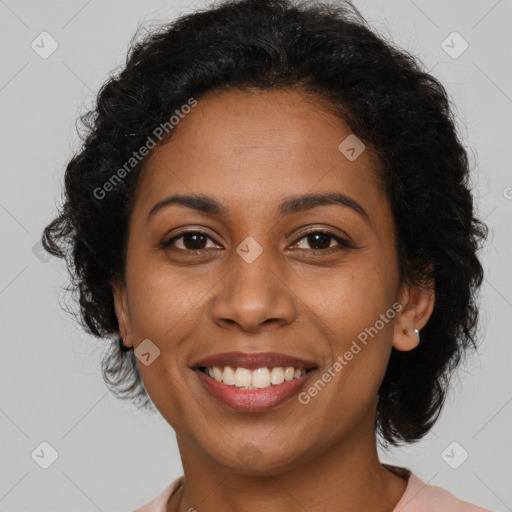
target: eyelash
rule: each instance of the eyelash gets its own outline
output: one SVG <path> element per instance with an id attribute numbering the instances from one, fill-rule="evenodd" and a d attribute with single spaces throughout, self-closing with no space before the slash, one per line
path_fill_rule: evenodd
<path id="1" fill-rule="evenodd" d="M 325 235 L 330 238 L 335 240 L 339 245 L 335 247 L 330 247 L 326 249 L 310 249 L 309 252 L 329 254 L 345 249 L 352 249 L 357 247 L 346 240 L 328 231 L 317 229 L 313 229 L 305 232 L 292 244 L 295 245 L 309 235 L 320 234 Z M 189 234 L 200 234 L 205 236 L 216 243 L 206 232 L 199 230 L 187 230 L 189 231 L 184 231 L 170 239 L 162 241 L 160 245 L 161 249 L 166 249 L 172 246 L 175 241 Z M 192 250 L 179 248 L 178 250 L 187 252 L 193 255 L 202 254 L 209 249 Z"/>

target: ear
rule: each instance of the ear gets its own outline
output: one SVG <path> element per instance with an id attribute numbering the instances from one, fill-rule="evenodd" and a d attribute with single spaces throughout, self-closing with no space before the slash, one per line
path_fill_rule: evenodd
<path id="1" fill-rule="evenodd" d="M 434 281 L 430 280 L 427 284 L 421 285 L 414 285 L 404 284 L 401 289 L 398 301 L 403 307 L 396 318 L 394 326 L 393 345 L 394 348 L 401 351 L 408 351 L 413 349 L 419 344 L 420 340 L 419 334 L 415 335 L 415 328 L 419 331 L 426 325 L 431 315 L 434 308 L 435 297 L 434 286 Z"/>
<path id="2" fill-rule="evenodd" d="M 123 283 L 117 281 L 111 284 L 113 295 L 115 311 L 119 326 L 119 333 L 121 338 L 126 337 L 124 343 L 126 347 L 133 347 L 133 339 L 132 335 L 126 287 Z"/>

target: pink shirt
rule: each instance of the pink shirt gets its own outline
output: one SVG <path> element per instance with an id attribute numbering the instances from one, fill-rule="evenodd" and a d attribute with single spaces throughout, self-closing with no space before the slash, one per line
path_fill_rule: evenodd
<path id="1" fill-rule="evenodd" d="M 427 485 L 414 474 L 404 468 L 395 468 L 407 471 L 408 476 L 408 484 L 404 493 L 392 512 L 493 512 L 491 511 L 460 500 L 444 489 L 436 486 Z M 183 483 L 184 477 L 181 476 L 166 487 L 162 493 L 156 498 L 133 512 L 166 512 L 166 506 L 168 501 L 172 495 Z"/>

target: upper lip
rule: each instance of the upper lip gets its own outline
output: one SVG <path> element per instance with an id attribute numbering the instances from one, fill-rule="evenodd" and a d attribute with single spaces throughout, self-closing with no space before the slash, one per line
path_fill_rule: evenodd
<path id="1" fill-rule="evenodd" d="M 307 369 L 316 368 L 315 363 L 311 361 L 302 359 L 281 353 L 272 352 L 246 353 L 238 351 L 234 352 L 228 352 L 215 354 L 208 356 L 196 361 L 192 366 L 194 368 L 201 367 L 226 366 L 235 367 L 240 367 L 248 369 L 255 369 L 265 367 L 271 368 L 278 367 L 293 367 L 296 369 Z"/>

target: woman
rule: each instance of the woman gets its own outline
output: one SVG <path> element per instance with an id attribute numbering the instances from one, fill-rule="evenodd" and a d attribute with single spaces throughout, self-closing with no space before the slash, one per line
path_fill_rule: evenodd
<path id="1" fill-rule="evenodd" d="M 104 379 L 114 393 L 149 409 L 154 405 L 176 433 L 185 474 L 139 511 L 297 510 L 392 511 L 483 511 L 442 489 L 425 484 L 407 469 L 380 464 L 376 442 L 385 446 L 417 441 L 430 431 L 442 408 L 450 374 L 468 348 L 476 346 L 477 292 L 484 274 L 476 252 L 488 231 L 474 213 L 467 156 L 457 136 L 445 90 L 436 79 L 422 71 L 413 58 L 377 37 L 354 8 L 290 3 L 286 0 L 241 0 L 182 17 L 133 46 L 124 70 L 101 87 L 96 108 L 85 119 L 89 131 L 81 151 L 70 162 L 66 171 L 66 197 L 59 216 L 45 229 L 44 242 L 48 252 L 66 258 L 77 288 L 84 326 L 93 334 L 117 339 L 103 365 Z"/>

